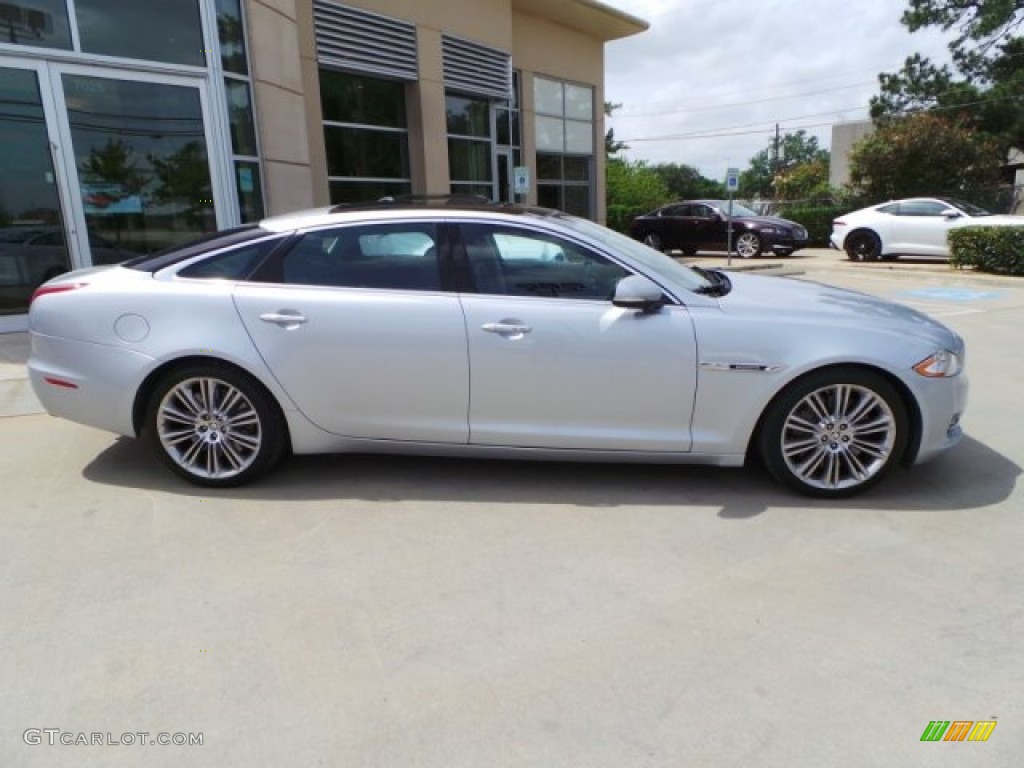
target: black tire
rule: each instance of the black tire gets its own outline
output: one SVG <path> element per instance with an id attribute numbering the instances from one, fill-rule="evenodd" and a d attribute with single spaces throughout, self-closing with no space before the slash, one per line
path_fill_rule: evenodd
<path id="1" fill-rule="evenodd" d="M 759 257 L 762 251 L 762 242 L 761 238 L 756 232 L 746 231 L 738 234 L 736 238 L 735 247 L 737 253 L 741 258 L 748 259 Z"/>
<path id="2" fill-rule="evenodd" d="M 654 233 L 646 233 L 642 239 L 642 242 L 649 247 L 662 252 L 665 250 L 660 236 Z"/>
<path id="3" fill-rule="evenodd" d="M 684 256 L 691 257 L 696 256 L 698 252 L 697 248 L 691 246 L 689 247 L 685 247 L 681 249 Z"/>
<path id="4" fill-rule="evenodd" d="M 157 382 L 146 408 L 143 435 L 161 458 L 174 472 L 194 484 L 207 487 L 233 487 L 249 482 L 267 473 L 282 458 L 287 446 L 286 424 L 275 401 L 261 384 L 246 374 L 224 364 L 211 362 L 191 365 L 171 371 Z"/>
<path id="5" fill-rule="evenodd" d="M 814 372 L 794 382 L 776 397 L 765 412 L 759 435 L 759 450 L 766 467 L 777 480 L 806 495 L 821 498 L 844 498 L 863 492 L 883 479 L 902 458 L 909 440 L 910 423 L 905 402 L 895 387 L 879 374 L 861 368 L 837 367 Z"/>
<path id="6" fill-rule="evenodd" d="M 875 233 L 867 230 L 863 230 L 855 232 L 848 236 L 845 245 L 848 258 L 852 261 L 877 261 L 881 256 L 881 241 Z"/>

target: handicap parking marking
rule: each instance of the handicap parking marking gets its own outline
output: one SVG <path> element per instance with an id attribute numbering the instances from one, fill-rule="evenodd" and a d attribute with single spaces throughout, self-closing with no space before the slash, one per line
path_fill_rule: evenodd
<path id="1" fill-rule="evenodd" d="M 899 301 L 903 304 L 935 318 L 960 316 L 984 313 L 983 309 L 972 308 L 947 304 L 939 304 L 917 301 Z"/>
<path id="2" fill-rule="evenodd" d="M 993 291 L 981 290 L 963 287 L 930 287 L 901 292 L 898 296 L 956 302 L 966 302 L 981 301 L 1000 298 L 1006 295 L 1006 291 Z"/>

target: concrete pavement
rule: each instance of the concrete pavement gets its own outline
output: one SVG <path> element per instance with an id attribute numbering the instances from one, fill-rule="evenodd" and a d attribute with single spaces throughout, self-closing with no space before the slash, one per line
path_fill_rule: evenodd
<path id="1" fill-rule="evenodd" d="M 206 492 L 178 481 L 136 443 L 39 414 L 0 419 L 3 524 L 0 528 L 0 766 L 365 766 L 443 768 L 462 766 L 792 768 L 891 766 L 1016 768 L 1024 751 L 1024 613 L 1016 596 L 1023 577 L 1024 512 L 1020 329 L 1024 323 L 1024 282 L 961 275 L 944 268 L 868 269 L 798 254 L 783 265 L 820 279 L 929 308 L 967 338 L 972 391 L 964 444 L 930 465 L 899 473 L 866 496 L 827 505 L 789 494 L 756 470 L 543 464 L 376 457 L 317 457 L 292 460 L 265 482 L 239 490 Z M 986 743 L 922 743 L 919 738 L 933 720 L 995 720 L 998 724 Z M 122 745 L 26 744 L 27 729 L 112 737 Z M 159 732 L 203 735 L 203 745 L 147 745 Z"/>

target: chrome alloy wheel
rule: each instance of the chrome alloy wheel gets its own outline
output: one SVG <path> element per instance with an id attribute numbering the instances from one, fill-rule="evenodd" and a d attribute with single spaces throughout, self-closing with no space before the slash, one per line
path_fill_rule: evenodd
<path id="1" fill-rule="evenodd" d="M 760 254 L 761 250 L 761 244 L 760 239 L 756 233 L 747 232 L 737 236 L 735 247 L 739 256 L 745 259 L 754 258 Z"/>
<path id="2" fill-rule="evenodd" d="M 834 384 L 814 390 L 799 400 L 786 416 L 781 435 L 782 454 L 787 467 L 802 483 L 819 490 L 840 490 L 860 486 L 885 468 L 895 446 L 897 435 L 897 421 L 891 406 L 873 390 L 856 385 Z"/>
<path id="3" fill-rule="evenodd" d="M 210 377 L 185 378 L 168 390 L 159 403 L 157 413 L 157 432 L 160 444 L 175 463 L 189 475 L 209 479 L 225 479 L 239 474 L 249 468 L 258 457 L 263 439 L 261 419 L 252 402 L 237 388 L 221 379 Z"/>

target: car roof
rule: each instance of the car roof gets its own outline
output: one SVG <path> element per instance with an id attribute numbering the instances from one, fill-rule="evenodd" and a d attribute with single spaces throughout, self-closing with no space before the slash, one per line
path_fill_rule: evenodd
<path id="1" fill-rule="evenodd" d="M 299 211 L 266 218 L 259 222 L 259 228 L 278 233 L 367 219 L 379 221 L 404 220 L 414 216 L 477 216 L 481 214 L 516 216 L 530 215 L 548 217 L 564 215 L 560 212 L 551 209 L 507 203 L 494 203 L 483 197 L 450 195 L 388 197 L 369 202 L 344 204 Z"/>

